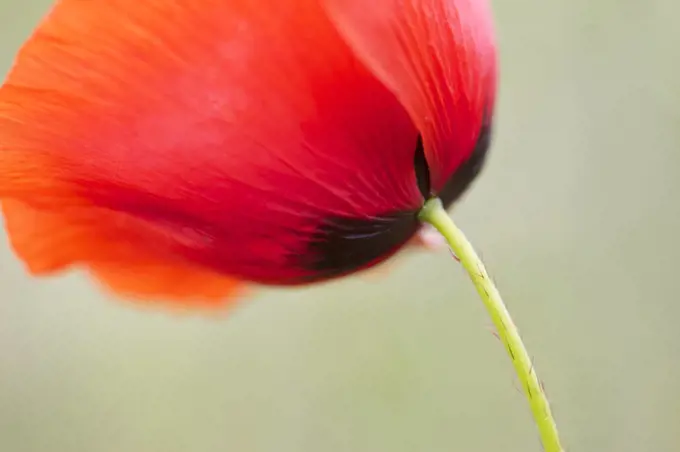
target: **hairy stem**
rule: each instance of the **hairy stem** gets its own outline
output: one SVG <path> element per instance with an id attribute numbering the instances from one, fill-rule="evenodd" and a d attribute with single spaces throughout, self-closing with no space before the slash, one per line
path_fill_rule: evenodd
<path id="1" fill-rule="evenodd" d="M 528 401 L 540 435 L 545 452 L 563 452 L 555 422 L 552 415 L 548 401 L 531 360 L 517 329 L 499 293 L 480 259 L 466 237 L 449 216 L 438 198 L 434 198 L 427 201 L 419 215 L 419 219 L 432 225 L 442 234 L 468 273 L 484 304 L 512 361 Z"/>

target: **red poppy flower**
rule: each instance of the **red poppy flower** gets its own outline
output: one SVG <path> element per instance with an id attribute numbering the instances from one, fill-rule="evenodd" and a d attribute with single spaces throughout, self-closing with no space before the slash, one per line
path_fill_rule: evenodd
<path id="1" fill-rule="evenodd" d="M 46 275 L 74 266 L 83 266 L 120 295 L 171 298 L 184 304 L 221 302 L 246 282 L 280 285 L 304 284 L 349 274 L 384 261 L 409 241 L 420 228 L 416 215 L 426 198 L 436 194 L 449 206 L 467 187 L 481 168 L 489 141 L 496 86 L 496 51 L 488 0 L 60 0 L 25 45 L 0 92 L 0 198 L 12 247 L 34 275 Z"/>

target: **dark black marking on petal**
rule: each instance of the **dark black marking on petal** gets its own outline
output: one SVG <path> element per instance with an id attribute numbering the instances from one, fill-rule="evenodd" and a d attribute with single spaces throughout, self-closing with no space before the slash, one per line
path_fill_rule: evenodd
<path id="1" fill-rule="evenodd" d="M 417 212 L 389 213 L 370 219 L 338 218 L 328 218 L 317 230 L 309 245 L 309 253 L 306 257 L 305 267 L 312 269 L 317 273 L 314 279 L 328 278 L 343 275 L 365 267 L 384 259 L 398 250 L 414 235 L 418 228 Z"/>
<path id="2" fill-rule="evenodd" d="M 475 146 L 469 158 L 463 163 L 458 168 L 450 177 L 438 195 L 442 201 L 443 205 L 447 208 L 461 196 L 469 187 L 479 174 L 483 167 L 487 156 L 491 141 L 493 128 L 491 115 L 487 114 L 484 118 Z"/>
<path id="3" fill-rule="evenodd" d="M 425 200 L 429 199 L 431 195 L 430 169 L 425 155 L 423 142 L 421 134 L 418 136 L 414 159 L 414 165 L 417 183 L 420 192 Z"/>
<path id="4" fill-rule="evenodd" d="M 303 267 L 310 270 L 313 274 L 308 281 L 326 279 L 351 273 L 357 270 L 368 267 L 385 259 L 399 250 L 417 231 L 420 226 L 416 212 L 391 212 L 368 219 L 333 217 L 326 218 L 318 227 L 309 242 L 307 253 L 297 259 Z M 447 208 L 463 194 L 482 169 L 491 140 L 492 122 L 488 114 L 482 125 L 475 147 L 469 157 L 452 175 L 438 195 Z M 418 187 L 425 200 L 431 196 L 430 173 L 423 146 L 422 140 L 419 136 L 414 153 L 414 167 Z"/>

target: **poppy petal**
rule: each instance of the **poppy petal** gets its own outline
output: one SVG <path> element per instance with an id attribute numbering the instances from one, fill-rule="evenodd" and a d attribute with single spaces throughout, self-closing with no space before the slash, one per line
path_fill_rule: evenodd
<path id="1" fill-rule="evenodd" d="M 60 218 L 68 222 L 72 213 L 111 211 L 136 219 L 113 231 L 100 227 L 110 219 L 105 214 L 90 221 L 97 226 L 79 231 L 72 248 L 93 243 L 104 246 L 101 232 L 120 234 L 127 242 L 129 229 L 155 244 L 153 253 L 145 246 L 138 246 L 139 258 L 125 257 L 134 276 L 134 265 L 162 259 L 169 265 L 216 273 L 259 283 L 294 284 L 350 272 L 385 259 L 416 234 L 415 213 L 422 203 L 413 164 L 418 133 L 410 116 L 392 92 L 355 56 L 316 0 L 161 0 L 61 0 L 21 51 L 6 83 L 0 90 L 0 199 L 15 199 L 38 210 L 65 212 Z M 128 286 L 129 280 L 102 269 L 94 255 L 83 262 L 93 266 L 95 274 Z M 348 247 L 318 245 L 334 233 Z"/>
<path id="2" fill-rule="evenodd" d="M 82 210 L 65 215 L 61 212 L 38 209 L 16 200 L 4 200 L 2 206 L 6 228 L 13 248 L 26 264 L 31 273 L 37 275 L 50 275 L 70 267 L 85 264 L 96 277 L 114 292 L 142 301 L 153 301 L 162 297 L 166 303 L 195 307 L 221 307 L 236 293 L 241 293 L 242 282 L 182 261 L 174 261 L 168 256 L 160 256 L 148 240 L 133 236 L 118 227 L 122 222 L 111 213 Z"/>
<path id="3" fill-rule="evenodd" d="M 442 190 L 451 176 L 471 155 L 486 118 L 493 106 L 496 86 L 496 48 L 491 13 L 487 0 L 394 0 L 376 1 L 354 0 L 323 0 L 338 27 L 360 57 L 396 95 L 407 109 L 422 134 L 431 174 L 432 189 L 436 192 Z"/>

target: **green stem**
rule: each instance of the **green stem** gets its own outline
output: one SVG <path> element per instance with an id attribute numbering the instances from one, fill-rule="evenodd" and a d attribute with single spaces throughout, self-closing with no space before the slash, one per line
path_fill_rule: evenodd
<path id="1" fill-rule="evenodd" d="M 527 398 L 534 418 L 537 425 L 545 452 L 563 452 L 556 425 L 553 418 L 548 401 L 530 358 L 517 329 L 499 293 L 487 272 L 482 262 L 463 233 L 455 224 L 446 211 L 438 198 L 434 198 L 427 201 L 419 215 L 420 220 L 431 224 L 443 235 L 469 275 L 485 305 L 503 343 L 506 347 Z"/>

